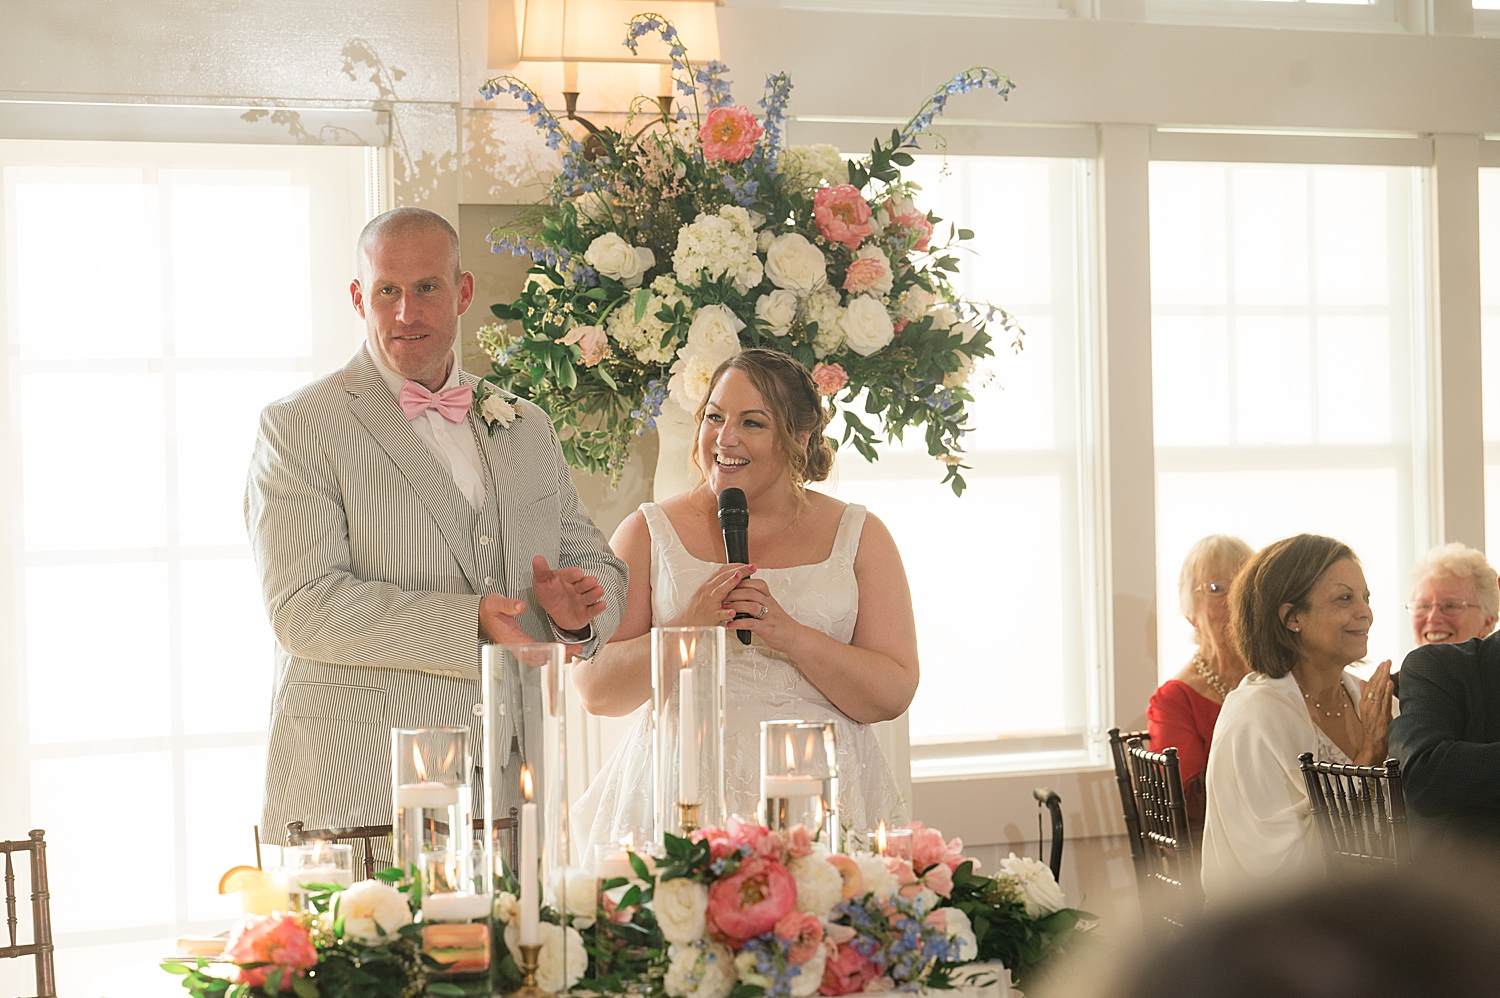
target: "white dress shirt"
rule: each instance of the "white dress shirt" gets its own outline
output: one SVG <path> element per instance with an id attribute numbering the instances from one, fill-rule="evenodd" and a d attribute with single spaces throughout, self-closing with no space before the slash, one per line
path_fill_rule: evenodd
<path id="1" fill-rule="evenodd" d="M 452 476 L 454 482 L 476 512 L 482 510 L 485 500 L 485 491 L 481 459 L 468 419 L 458 423 L 449 422 L 436 408 L 430 408 L 410 422 L 414 431 L 441 466 Z M 402 387 L 408 379 L 386 367 L 371 350 L 371 359 L 399 402 Z M 450 355 L 449 375 L 439 392 L 460 385 L 460 368 L 456 353 Z"/>

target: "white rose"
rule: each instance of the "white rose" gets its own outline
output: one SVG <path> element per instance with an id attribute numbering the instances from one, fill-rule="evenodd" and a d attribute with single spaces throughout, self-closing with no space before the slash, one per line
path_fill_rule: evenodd
<path id="1" fill-rule="evenodd" d="M 585 261 L 600 274 L 617 280 L 629 288 L 639 288 L 645 273 L 655 263 L 654 252 L 648 248 L 633 246 L 616 233 L 609 232 L 594 238 L 584 255 Z"/>
<path id="2" fill-rule="evenodd" d="M 956 907 L 944 908 L 945 926 L 945 934 L 958 945 L 957 960 L 963 962 L 975 960 L 978 955 L 977 941 L 969 917 L 960 909 Z"/>
<path id="3" fill-rule="evenodd" d="M 866 892 L 875 896 L 877 900 L 887 900 L 900 889 L 893 874 L 888 870 L 882 857 L 874 855 L 865 854 L 852 857 L 860 870 Z"/>
<path id="4" fill-rule="evenodd" d="M 367 880 L 356 883 L 336 895 L 334 900 L 337 905 L 335 919 L 343 917 L 345 935 L 370 945 L 377 945 L 389 941 L 400 928 L 413 922 L 407 896 L 389 885 L 377 880 Z"/>
<path id="5" fill-rule="evenodd" d="M 739 331 L 745 328 L 745 323 L 725 305 L 706 305 L 699 309 L 689 328 L 687 342 L 682 353 L 701 353 L 716 357 L 721 361 L 740 352 Z"/>
<path id="6" fill-rule="evenodd" d="M 955 355 L 960 359 L 960 367 L 955 371 L 947 373 L 943 380 L 944 387 L 955 388 L 960 387 L 966 384 L 972 372 L 974 363 L 973 358 L 969 356 L 955 351 Z"/>
<path id="7" fill-rule="evenodd" d="M 772 244 L 777 237 L 775 232 L 769 229 L 759 231 L 757 238 L 757 248 L 759 253 L 763 255 L 768 252 Z"/>
<path id="8" fill-rule="evenodd" d="M 670 396 L 689 414 L 695 414 L 698 406 L 707 395 L 712 375 L 723 359 L 700 353 L 696 353 L 685 357 L 680 356 L 672 365 L 668 386 Z"/>
<path id="9" fill-rule="evenodd" d="M 955 325 L 958 321 L 957 313 L 951 306 L 944 304 L 935 309 L 932 313 L 932 328 L 938 330 L 946 330 Z"/>
<path id="10" fill-rule="evenodd" d="M 950 331 L 950 335 L 957 332 L 961 337 L 961 343 L 969 343 L 977 333 L 976 327 L 970 322 L 965 321 L 957 324 Z"/>
<path id="11" fill-rule="evenodd" d="M 827 284 L 827 265 L 822 250 L 799 233 L 787 233 L 775 238 L 766 251 L 765 273 L 777 287 L 803 293 L 810 292 Z"/>
<path id="12" fill-rule="evenodd" d="M 866 295 L 862 295 L 853 299 L 845 309 L 841 325 L 848 347 L 862 356 L 869 356 L 889 344 L 894 336 L 894 327 L 891 317 L 882 303 L 876 298 Z"/>
<path id="13" fill-rule="evenodd" d="M 772 335 L 786 335 L 796 317 L 798 302 L 796 295 L 787 290 L 777 289 L 759 298 L 755 304 L 755 315 L 766 322 Z"/>
<path id="14" fill-rule="evenodd" d="M 596 191 L 585 193 L 574 201 L 575 207 L 580 218 L 597 225 L 602 225 L 612 223 L 615 204 L 613 199 L 602 192 Z"/>
<path id="15" fill-rule="evenodd" d="M 937 300 L 933 293 L 919 286 L 913 286 L 901 294 L 896 308 L 896 312 L 900 318 L 911 320 L 919 319 L 929 311 Z"/>
<path id="16" fill-rule="evenodd" d="M 811 855 L 792 859 L 787 866 L 796 884 L 796 908 L 824 919 L 842 899 L 842 877 L 838 869 L 828 862 L 824 853 L 814 851 Z"/>
<path id="17" fill-rule="evenodd" d="M 705 931 L 705 919 L 709 892 L 704 884 L 680 877 L 657 882 L 651 905 L 663 935 L 670 943 L 689 944 L 702 937 Z"/>
<path id="18" fill-rule="evenodd" d="M 1015 886 L 1029 916 L 1035 918 L 1055 912 L 1066 907 L 1066 900 L 1047 865 L 1028 857 L 1019 857 L 1012 853 L 1000 865 L 999 876 L 1009 879 Z"/>
<path id="19" fill-rule="evenodd" d="M 574 918 L 573 924 L 581 928 L 592 927 L 597 916 L 597 882 L 591 871 L 571 866 L 555 872 L 553 876 L 552 889 L 561 906 Z"/>
<path id="20" fill-rule="evenodd" d="M 493 916 L 503 924 L 509 924 L 515 922 L 519 917 L 519 904 L 516 896 L 508 892 L 499 892 L 496 896 L 493 912 Z"/>
<path id="21" fill-rule="evenodd" d="M 508 428 L 517 416 L 517 407 L 495 393 L 485 395 L 480 407 L 481 416 L 488 422 L 493 423 L 497 422 Z"/>
<path id="22" fill-rule="evenodd" d="M 669 948 L 669 966 L 665 976 L 664 989 L 671 998 L 726 998 L 737 980 L 734 957 L 723 944 L 700 940 L 697 944 L 687 945 L 672 944 Z"/>
<path id="23" fill-rule="evenodd" d="M 587 968 L 587 953 L 581 935 L 576 929 L 542 921 L 538 926 L 539 947 L 536 984 L 545 992 L 560 994 L 572 988 L 583 976 Z M 519 926 L 513 922 L 504 929 L 504 938 L 507 948 L 513 953 L 519 953 Z"/>
<path id="24" fill-rule="evenodd" d="M 790 991 L 792 998 L 809 998 L 818 991 L 825 971 L 829 944 L 818 947 L 816 954 L 800 965 L 796 965 L 798 973 L 790 982 Z"/>

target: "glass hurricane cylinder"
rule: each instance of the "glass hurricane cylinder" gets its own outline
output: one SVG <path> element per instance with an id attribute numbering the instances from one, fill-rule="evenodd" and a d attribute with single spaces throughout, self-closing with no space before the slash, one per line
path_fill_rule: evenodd
<path id="1" fill-rule="evenodd" d="M 430 853 L 454 858 L 459 864 L 468 863 L 472 850 L 472 761 L 467 727 L 414 729 L 392 729 L 393 831 L 393 864 L 408 874 Z"/>
<path id="2" fill-rule="evenodd" d="M 725 706 L 725 628 L 719 627 L 657 627 L 652 629 L 653 794 L 656 843 L 662 842 L 665 834 L 683 835 L 695 828 L 712 825 L 723 826 L 728 820 L 724 773 L 723 722 Z"/>
<path id="3" fill-rule="evenodd" d="M 485 979 L 490 974 L 492 893 L 483 850 L 472 850 L 464 863 L 449 854 L 425 854 L 419 866 L 423 887 L 422 907 L 422 951 L 439 965 L 428 969 L 429 976 L 447 980 Z"/>
<path id="4" fill-rule="evenodd" d="M 841 828 L 838 815 L 837 730 L 833 721 L 774 720 L 761 722 L 761 821 L 773 831 L 784 831 L 801 824 L 832 852 L 841 852 Z"/>

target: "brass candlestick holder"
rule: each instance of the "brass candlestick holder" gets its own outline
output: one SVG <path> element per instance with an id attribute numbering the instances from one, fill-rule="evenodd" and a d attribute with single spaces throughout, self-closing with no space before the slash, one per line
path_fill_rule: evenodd
<path id="1" fill-rule="evenodd" d="M 701 803 L 678 803 L 677 805 L 680 827 L 684 836 L 688 836 L 699 827 Z"/>
<path id="2" fill-rule="evenodd" d="M 540 945 L 519 944 L 520 954 L 519 967 L 522 977 L 522 985 L 512 994 L 528 998 L 556 998 L 550 993 L 537 986 L 536 977 Z"/>

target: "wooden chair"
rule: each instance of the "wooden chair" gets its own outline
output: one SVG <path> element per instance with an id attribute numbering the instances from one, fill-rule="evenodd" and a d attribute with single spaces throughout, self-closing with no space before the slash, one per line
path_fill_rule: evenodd
<path id="1" fill-rule="evenodd" d="M 0 959 L 30 956 L 34 958 L 37 998 L 57 998 L 50 916 L 50 897 L 46 867 L 46 851 L 43 829 L 30 830 L 28 840 L 0 841 L 0 853 L 4 853 L 5 898 L 9 944 L 0 948 Z M 29 852 L 32 919 L 32 942 L 24 945 L 17 944 L 17 898 L 12 853 Z"/>
<path id="2" fill-rule="evenodd" d="M 1176 748 L 1169 747 L 1159 754 L 1146 749 L 1141 738 L 1133 738 L 1125 745 L 1133 794 L 1138 810 L 1145 877 L 1141 892 L 1142 911 L 1148 916 L 1148 930 L 1161 937 L 1172 937 L 1197 918 L 1203 903 L 1199 867 L 1188 825 Z"/>
<path id="3" fill-rule="evenodd" d="M 1049 866 L 1055 881 L 1060 882 L 1060 875 L 1064 842 L 1064 824 L 1059 796 L 1047 787 L 1038 787 L 1032 792 L 1039 805 L 1038 818 L 1039 828 L 1038 859 L 1041 855 L 1041 810 L 1044 806 L 1051 814 L 1051 836 Z"/>
<path id="4" fill-rule="evenodd" d="M 1109 741 L 1123 816 L 1139 890 L 1143 892 L 1147 887 L 1147 873 L 1144 848 L 1142 843 L 1139 810 L 1132 785 L 1131 774 L 1125 748 L 1130 740 L 1139 740 L 1143 745 L 1149 742 L 1149 731 L 1135 731 L 1121 732 L 1117 727 L 1109 730 Z"/>
<path id="5" fill-rule="evenodd" d="M 306 829 L 302 821 L 292 821 L 286 825 L 288 844 L 295 847 L 319 840 L 331 842 L 361 842 L 363 849 L 363 865 L 366 879 L 372 879 L 376 871 L 372 848 L 373 841 L 391 837 L 393 827 L 389 824 L 333 829 Z M 505 850 L 509 870 L 515 870 L 519 867 L 518 837 L 518 809 L 512 806 L 508 817 L 493 820 L 492 827 L 496 834 L 507 830 L 509 841 Z M 445 835 L 449 832 L 446 823 L 438 822 L 436 828 L 437 833 Z M 482 828 L 485 820 L 474 817 L 473 827 Z"/>
<path id="6" fill-rule="evenodd" d="M 1397 869 L 1406 866 L 1411 860 L 1406 813 L 1399 761 L 1390 758 L 1383 766 L 1359 766 L 1315 761 L 1311 752 L 1299 756 L 1315 824 L 1317 825 L 1330 873 L 1362 868 Z"/>

